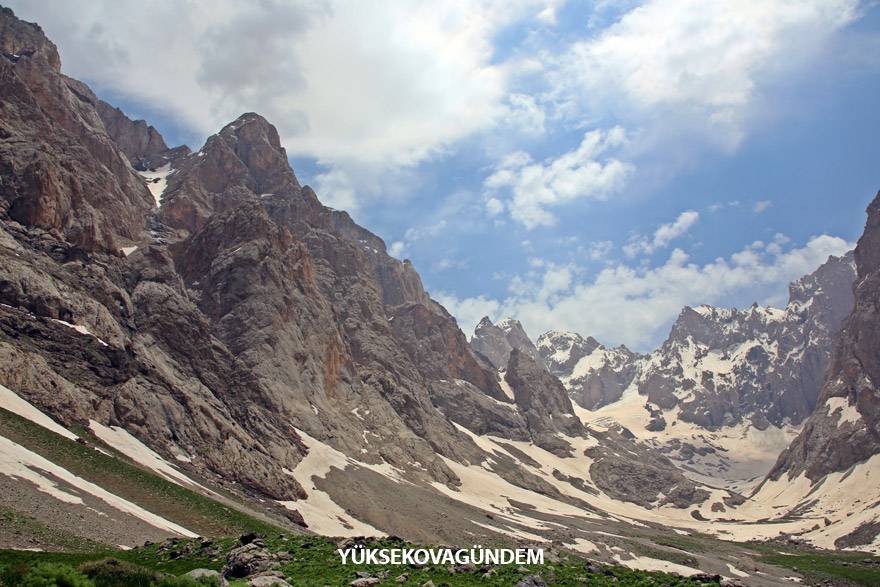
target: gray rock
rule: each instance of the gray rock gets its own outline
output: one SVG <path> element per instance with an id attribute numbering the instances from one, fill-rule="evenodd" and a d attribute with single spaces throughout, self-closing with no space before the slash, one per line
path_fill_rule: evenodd
<path id="1" fill-rule="evenodd" d="M 273 554 L 263 547 L 252 542 L 232 549 L 227 555 L 226 564 L 223 570 L 223 576 L 230 578 L 241 578 L 256 575 L 270 571 L 277 567 L 279 563 Z"/>
<path id="2" fill-rule="evenodd" d="M 532 575 L 522 579 L 517 583 L 516 583 L 515 587 L 546 587 L 547 584 L 545 582 L 539 575 Z"/>
<path id="3" fill-rule="evenodd" d="M 216 570 L 206 569 L 193 569 L 182 576 L 198 580 L 206 578 L 209 579 L 215 579 L 220 587 L 225 587 L 229 584 L 224 576 Z"/>
<path id="4" fill-rule="evenodd" d="M 537 360 L 539 359 L 538 351 L 534 344 L 525 332 L 520 322 L 511 318 L 504 319 L 497 325 L 493 324 L 488 317 L 484 317 L 476 327 L 470 344 L 473 349 L 488 359 L 495 369 L 506 369 L 511 351 L 516 349 Z"/>
<path id="5" fill-rule="evenodd" d="M 261 575 L 249 578 L 247 583 L 249 587 L 291 587 L 289 582 L 287 582 L 284 578 L 272 575 Z"/>

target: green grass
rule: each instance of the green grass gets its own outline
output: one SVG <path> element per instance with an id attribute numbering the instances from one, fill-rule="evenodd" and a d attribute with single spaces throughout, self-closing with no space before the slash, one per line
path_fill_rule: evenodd
<path id="1" fill-rule="evenodd" d="M 565 554 L 556 562 L 521 569 L 516 565 L 497 566 L 495 576 L 485 577 L 480 573 L 452 573 L 445 567 L 410 568 L 406 566 L 369 566 L 343 565 L 336 551 L 337 545 L 329 538 L 275 533 L 265 540 L 270 551 L 288 553 L 292 560 L 280 567 L 293 585 L 308 587 L 315 586 L 346 586 L 357 577 L 356 571 L 368 571 L 378 576 L 387 570 L 387 577 L 379 584 L 383 586 L 421 585 L 431 579 L 438 587 L 444 583 L 454 587 L 487 586 L 510 587 L 529 574 L 540 574 L 550 586 L 629 586 L 688 587 L 706 584 L 671 574 L 637 571 L 615 566 L 602 567 L 602 573 L 589 573 L 586 560 Z M 225 555 L 237 542 L 232 539 L 213 540 L 206 548 L 197 540 L 177 540 L 174 544 L 152 545 L 128 551 L 105 550 L 82 553 L 50 553 L 11 551 L 0 551 L 0 585 L 5 585 L 2 577 L 18 576 L 39 563 L 55 563 L 68 565 L 73 568 L 83 568 L 84 563 L 112 557 L 151 571 L 179 575 L 195 568 L 221 569 L 225 561 Z M 389 540 L 381 540 L 370 544 L 370 548 L 413 546 Z M 398 583 L 395 579 L 402 574 L 408 575 L 405 583 Z M 123 587 L 130 583 L 119 583 Z"/>
<path id="2" fill-rule="evenodd" d="M 785 555 L 781 554 L 766 554 L 758 559 L 763 562 L 791 569 L 803 575 L 811 582 L 816 583 L 826 580 L 831 580 L 836 585 L 846 585 L 875 586 L 880 585 L 880 557 L 876 557 L 862 553 L 845 553 L 833 552 L 823 553 L 811 552 Z"/>
<path id="3" fill-rule="evenodd" d="M 0 408 L 0 434 L 91 482 L 152 512 L 204 536 L 227 536 L 252 531 L 264 533 L 277 533 L 279 528 L 236 509 L 168 481 L 131 463 L 120 456 L 109 456 L 72 440 L 60 436 L 22 417 Z M 85 438 L 85 430 L 79 429 L 79 434 Z M 92 437 L 87 439 L 97 444 L 97 440 Z"/>
<path id="4" fill-rule="evenodd" d="M 652 536 L 651 539 L 655 544 L 672 548 L 686 552 L 693 553 L 702 553 L 707 551 L 707 546 L 699 541 L 678 536 Z"/>

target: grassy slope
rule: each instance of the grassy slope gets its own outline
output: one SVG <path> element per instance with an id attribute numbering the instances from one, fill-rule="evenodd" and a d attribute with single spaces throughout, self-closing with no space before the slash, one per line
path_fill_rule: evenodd
<path id="1" fill-rule="evenodd" d="M 880 585 L 880 558 L 858 553 L 851 553 L 847 552 L 834 553 L 771 554 L 764 555 L 760 561 L 791 569 L 804 576 L 812 584 L 818 584 L 824 581 L 833 581 L 835 585 L 854 585 L 875 586 Z"/>
<path id="2" fill-rule="evenodd" d="M 204 536 L 226 536 L 251 531 L 267 533 L 277 532 L 278 528 L 243 512 L 168 481 L 133 464 L 121 456 L 108 456 L 94 449 L 63 437 L 0 407 L 0 434 L 89 481 L 152 512 Z M 99 444 L 93 436 L 89 440 Z M 76 430 L 82 436 L 86 431 Z"/>

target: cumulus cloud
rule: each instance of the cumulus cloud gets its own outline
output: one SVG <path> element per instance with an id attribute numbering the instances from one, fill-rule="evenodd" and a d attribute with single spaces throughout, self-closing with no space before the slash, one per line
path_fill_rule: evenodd
<path id="1" fill-rule="evenodd" d="M 606 260 L 613 250 L 614 246 L 612 242 L 607 240 L 605 241 L 597 241 L 591 242 L 587 250 L 587 256 L 592 261 L 602 261 Z"/>
<path id="2" fill-rule="evenodd" d="M 654 232 L 652 238 L 637 236 L 630 240 L 623 248 L 626 255 L 632 258 L 642 253 L 651 254 L 660 249 L 665 248 L 674 240 L 685 234 L 699 219 L 699 212 L 689 210 L 681 213 L 673 222 L 660 225 Z"/>
<path id="3" fill-rule="evenodd" d="M 573 43 L 562 55 L 552 73 L 552 81 L 559 100 L 566 107 L 582 113 L 585 108 L 607 112 L 653 125 L 697 125 L 708 136 L 727 147 L 735 147 L 743 138 L 750 107 L 767 82 L 810 63 L 810 57 L 823 46 L 831 34 L 855 20 L 859 15 L 859 0 L 738 0 L 648 0 L 626 12 L 617 21 L 594 37 Z"/>
<path id="4" fill-rule="evenodd" d="M 577 148 L 543 162 L 535 162 L 527 152 L 519 151 L 509 154 L 500 161 L 491 175 L 485 179 L 484 186 L 490 201 L 508 193 L 507 206 L 513 219 L 530 229 L 540 226 L 551 226 L 557 221 L 548 209 L 579 198 L 603 199 L 622 188 L 634 168 L 631 164 L 605 154 L 622 146 L 627 142 L 625 130 L 617 126 L 606 131 L 595 130 L 587 132 Z M 490 212 L 498 213 L 500 206 L 494 205 Z"/>
<path id="5" fill-rule="evenodd" d="M 589 279 L 578 279 L 579 270 L 572 267 L 548 266 L 543 275 L 530 279 L 515 278 L 511 283 L 509 296 L 501 301 L 482 296 L 462 299 L 446 293 L 439 299 L 462 325 L 472 328 L 476 314 L 481 312 L 493 318 L 513 316 L 521 320 L 527 331 L 539 333 L 552 329 L 574 330 L 584 335 L 591 335 L 606 344 L 625 344 L 638 350 L 647 350 L 658 344 L 667 335 L 669 326 L 684 305 L 718 304 L 778 301 L 789 282 L 813 271 L 831 255 L 841 255 L 854 246 L 843 239 L 826 235 L 814 237 L 801 247 L 786 249 L 787 239 L 778 234 L 771 244 L 756 242 L 725 258 L 719 258 L 704 264 L 696 264 L 682 249 L 674 249 L 662 265 L 650 268 L 620 264 L 606 267 Z"/>

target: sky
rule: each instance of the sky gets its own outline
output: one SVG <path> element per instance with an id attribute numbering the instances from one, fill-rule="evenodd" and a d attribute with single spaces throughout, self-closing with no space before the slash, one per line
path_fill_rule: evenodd
<path id="1" fill-rule="evenodd" d="M 187 143 L 194 148 L 242 112 L 258 111 L 277 127 L 301 183 L 313 185 L 324 204 L 344 210 L 385 240 L 392 256 L 411 259 L 432 296 L 445 305 L 468 335 L 481 316 L 519 318 L 532 338 L 550 329 L 569 330 L 644 352 L 661 343 L 683 305 L 747 306 L 753 303 L 785 305 L 788 283 L 852 247 L 863 229 L 865 208 L 879 188 L 880 5 L 874 0 L 495 0 L 411 2 L 406 0 L 285 2 L 95 0 L 85 3 L 7 0 L 20 17 L 40 23 L 59 48 L 64 72 L 89 83 L 99 96 L 159 128 L 169 144 Z"/>

